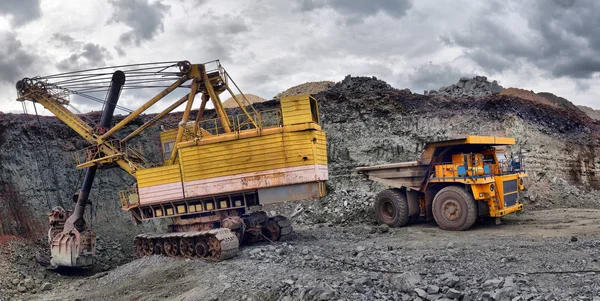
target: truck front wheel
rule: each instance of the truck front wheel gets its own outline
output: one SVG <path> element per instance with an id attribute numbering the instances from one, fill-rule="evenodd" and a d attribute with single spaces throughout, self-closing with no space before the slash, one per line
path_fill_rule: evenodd
<path id="1" fill-rule="evenodd" d="M 379 193 L 376 197 L 374 208 L 377 220 L 382 224 L 386 224 L 391 227 L 401 227 L 406 225 L 409 221 L 408 210 L 408 203 L 405 195 L 400 190 L 392 189 L 388 189 Z"/>
<path id="2" fill-rule="evenodd" d="M 445 230 L 458 231 L 462 231 L 470 228 L 475 222 L 477 218 L 477 204 L 473 196 L 462 187 L 456 186 L 449 186 L 442 189 L 435 195 L 432 206 L 434 218 L 439 227 Z"/>

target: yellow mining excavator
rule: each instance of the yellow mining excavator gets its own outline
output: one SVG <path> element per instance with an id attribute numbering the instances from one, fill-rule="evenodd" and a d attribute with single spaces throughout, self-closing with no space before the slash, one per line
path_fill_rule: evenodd
<path id="1" fill-rule="evenodd" d="M 247 212 L 249 207 L 280 202 L 325 196 L 325 182 L 328 178 L 326 137 L 320 126 L 317 100 L 307 95 L 282 98 L 278 109 L 256 112 L 218 60 L 197 65 L 184 61 L 140 64 L 100 68 L 41 77 L 25 78 L 17 82 L 18 100 L 39 103 L 86 140 L 91 145 L 80 152 L 77 168 L 86 169 L 82 187 L 74 198 L 76 205 L 73 211 L 55 207 L 49 214 L 50 226 L 48 237 L 51 248 L 51 262 L 52 266 L 80 267 L 93 265 L 95 253 L 95 233 L 83 218 L 96 168 L 120 167 L 136 179 L 136 185 L 119 193 L 122 208 L 130 213 L 134 222 L 166 218 L 172 221 L 168 233 L 151 233 L 139 235 L 133 240 L 139 256 L 158 254 L 200 258 L 214 262 L 234 256 L 240 244 L 263 240 L 276 241 L 288 238 L 292 232 L 290 221 L 282 216 L 269 216 L 263 211 Z M 131 140 L 180 106 L 184 107 L 181 120 L 176 128 L 166 129 L 160 133 L 162 163 L 151 162 L 129 144 Z M 123 90 L 161 89 L 159 93 L 113 126 L 111 122 L 115 108 L 124 109 L 116 104 Z M 132 131 L 123 134 L 123 129 L 148 109 L 173 91 L 182 91 L 186 93 L 152 118 Z M 90 123 L 84 115 L 72 113 L 71 97 L 85 98 L 105 103 L 99 124 Z M 227 114 L 219 97 L 226 91 L 239 106 L 241 114 L 233 116 Z M 203 119 L 208 102 L 215 108 L 216 118 Z M 195 119 L 190 117 L 198 93 L 201 99 Z M 93 95 L 107 93 L 105 100 Z"/>
<path id="2" fill-rule="evenodd" d="M 493 217 L 498 222 L 504 215 L 524 210 L 519 193 L 525 189 L 523 178 L 527 176 L 522 155 L 509 157 L 503 147 L 515 144 L 515 138 L 486 136 L 468 136 L 464 138 L 427 143 L 418 161 L 414 161 L 356 168 L 357 172 L 364 174 L 371 180 L 393 187 L 380 192 L 375 199 L 374 207 L 376 216 L 379 222 L 394 227 L 406 226 L 412 218 L 424 217 L 428 220 L 433 218 L 442 229 L 459 231 L 469 229 L 479 217 Z"/>

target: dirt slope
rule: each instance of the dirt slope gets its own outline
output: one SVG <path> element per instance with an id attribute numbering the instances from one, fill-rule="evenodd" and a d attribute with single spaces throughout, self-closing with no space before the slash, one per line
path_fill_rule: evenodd
<path id="1" fill-rule="evenodd" d="M 500 92 L 499 95 L 504 95 L 518 97 L 522 99 L 528 100 L 535 103 L 543 104 L 552 106 L 561 107 L 557 103 L 549 100 L 548 98 L 538 94 L 535 94 L 533 91 L 516 88 L 507 88 Z"/>
<path id="2" fill-rule="evenodd" d="M 244 94 L 249 104 L 259 103 L 267 101 L 267 100 L 256 95 L 252 94 Z M 234 97 L 229 98 L 223 102 L 223 106 L 226 108 L 237 108 L 238 106 L 237 102 L 232 98 Z M 242 95 L 237 93 L 236 98 L 240 101 L 242 101 Z"/>
<path id="3" fill-rule="evenodd" d="M 586 106 L 578 106 L 578 108 L 584 112 L 591 118 L 600 121 L 600 110 L 596 110 Z"/>
<path id="4" fill-rule="evenodd" d="M 334 85 L 335 83 L 331 81 L 320 81 L 318 82 L 309 82 L 298 85 L 290 88 L 276 95 L 274 98 L 277 99 L 284 97 L 305 94 L 315 94 L 323 91 L 328 89 Z"/>
<path id="5" fill-rule="evenodd" d="M 557 105 L 566 109 L 575 110 L 575 111 L 580 109 L 579 108 L 571 102 L 568 100 L 562 97 L 557 96 L 549 92 L 540 92 L 536 94 L 545 98 L 551 102 Z"/>

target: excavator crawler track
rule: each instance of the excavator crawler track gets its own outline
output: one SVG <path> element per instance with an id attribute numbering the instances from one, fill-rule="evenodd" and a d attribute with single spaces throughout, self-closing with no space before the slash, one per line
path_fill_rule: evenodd
<path id="1" fill-rule="evenodd" d="M 220 228 L 204 231 L 197 231 L 166 233 L 162 234 L 156 233 L 139 234 L 134 240 L 137 256 L 162 255 L 172 257 L 178 257 L 197 258 L 212 262 L 218 262 L 233 257 L 237 254 L 239 247 L 239 241 L 235 233 L 226 228 Z"/>
<path id="2" fill-rule="evenodd" d="M 284 216 L 279 215 L 272 217 L 268 218 L 265 229 L 265 236 L 271 241 L 285 241 L 290 239 L 293 234 L 293 228 L 289 219 Z"/>

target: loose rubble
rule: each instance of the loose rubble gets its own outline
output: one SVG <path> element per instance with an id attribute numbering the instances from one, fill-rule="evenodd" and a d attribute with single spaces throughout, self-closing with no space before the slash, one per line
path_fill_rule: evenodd
<path id="1" fill-rule="evenodd" d="M 288 242 L 251 246 L 243 249 L 236 259 L 214 264 L 194 260 L 152 256 L 139 259 L 108 272 L 61 284 L 50 291 L 40 291 L 32 300 L 59 300 L 80 298 L 98 300 L 164 299 L 171 300 L 420 300 L 590 300 L 600 292 L 600 272 L 591 272 L 598 264 L 591 259 L 600 257 L 600 237 L 589 235 L 575 243 L 562 236 L 541 238 L 556 232 L 545 220 L 530 216 L 536 223 L 521 225 L 511 222 L 507 226 L 479 225 L 472 233 L 450 232 L 419 224 L 383 233 L 371 234 L 371 227 L 359 226 L 338 227 L 325 224 L 299 227 L 295 238 Z M 600 210 L 588 215 L 600 220 Z M 529 229 L 530 233 L 522 232 L 523 227 Z M 561 212 L 551 212 L 558 217 Z"/>
<path id="2" fill-rule="evenodd" d="M 487 81 L 487 77 L 483 76 L 476 76 L 472 78 L 462 77 L 457 84 L 439 88 L 438 90 L 432 90 L 423 92 L 426 95 L 438 95 L 456 97 L 481 97 L 490 95 L 500 93 L 504 88 L 498 84 L 495 80 L 491 82 Z"/>

